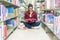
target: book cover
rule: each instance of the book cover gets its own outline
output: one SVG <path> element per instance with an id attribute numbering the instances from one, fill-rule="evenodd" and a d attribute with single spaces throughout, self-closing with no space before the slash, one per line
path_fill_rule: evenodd
<path id="1" fill-rule="evenodd" d="M 14 14 L 14 7 L 5 7 L 8 9 L 8 13 Z"/>

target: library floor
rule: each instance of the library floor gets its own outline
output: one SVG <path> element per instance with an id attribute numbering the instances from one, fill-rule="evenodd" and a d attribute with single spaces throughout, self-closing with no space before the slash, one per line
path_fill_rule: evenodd
<path id="1" fill-rule="evenodd" d="M 10 36 L 7 40 L 51 40 L 44 30 L 43 29 L 41 26 L 39 29 L 30 29 L 26 30 L 16 29 Z"/>

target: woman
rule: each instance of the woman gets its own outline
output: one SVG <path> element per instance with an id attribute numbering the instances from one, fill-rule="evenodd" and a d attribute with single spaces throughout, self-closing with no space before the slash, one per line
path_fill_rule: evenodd
<path id="1" fill-rule="evenodd" d="M 31 28 L 39 25 L 40 23 L 35 21 L 39 20 L 37 18 L 37 14 L 34 10 L 33 12 L 33 5 L 31 4 L 28 5 L 28 10 L 25 14 L 24 18 L 25 22 L 23 22 L 27 28 Z"/>

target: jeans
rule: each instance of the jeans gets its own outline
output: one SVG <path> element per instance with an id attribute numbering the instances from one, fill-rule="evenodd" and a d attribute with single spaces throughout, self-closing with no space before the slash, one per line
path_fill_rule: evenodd
<path id="1" fill-rule="evenodd" d="M 35 27 L 40 25 L 40 22 L 29 23 L 22 21 L 26 27 L 31 29 L 33 25 L 34 28 Z"/>

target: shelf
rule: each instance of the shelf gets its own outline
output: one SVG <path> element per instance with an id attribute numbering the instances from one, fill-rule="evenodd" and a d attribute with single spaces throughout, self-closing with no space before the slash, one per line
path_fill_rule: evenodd
<path id="1" fill-rule="evenodd" d="M 36 2 L 41 2 L 41 3 L 46 1 L 44 0 L 39 0 Z"/>
<path id="2" fill-rule="evenodd" d="M 10 35 L 11 31 L 12 33 L 16 27 L 9 27 L 8 31 L 8 35 Z"/>
<path id="3" fill-rule="evenodd" d="M 59 35 L 56 35 L 52 29 L 51 30 L 50 25 L 49 27 L 46 23 L 42 21 L 42 23 L 44 23 L 53 33 L 56 37 L 60 39 L 60 37 L 57 36 Z"/>
<path id="4" fill-rule="evenodd" d="M 43 10 L 40 11 L 52 10 L 55 10 L 53 9 L 45 9 Z"/>
<path id="5" fill-rule="evenodd" d="M 17 17 L 18 16 L 15 16 L 11 17 L 13 16 L 9 17 L 5 20 L 4 21 Z"/>
<path id="6" fill-rule="evenodd" d="M 52 24 L 46 24 L 44 21 L 43 23 L 54 33 L 51 27 L 47 25 L 54 25 Z"/>
<path id="7" fill-rule="evenodd" d="M 8 29 L 8 35 L 6 39 L 5 37 L 5 40 L 16 30 L 17 26 L 16 27 Z"/>
<path id="8" fill-rule="evenodd" d="M 17 27 L 18 26 L 15 27 L 8 30 L 9 32 L 8 31 L 8 36 L 12 35 L 10 34 L 13 33 L 13 32 Z"/>
<path id="9" fill-rule="evenodd" d="M 6 19 L 7 20 L 0 21 L 0 23 L 4 22 L 10 19 L 17 17 L 18 16 L 13 16 L 12 18 L 12 16 Z"/>
<path id="10" fill-rule="evenodd" d="M 23 1 L 26 6 L 28 6 L 26 2 L 24 1 Z"/>
<path id="11" fill-rule="evenodd" d="M 57 36 L 60 40 L 60 36 L 59 38 L 57 34 Z"/>
<path id="12" fill-rule="evenodd" d="M 8 2 L 4 0 L 0 0 L 0 3 L 4 4 L 5 6 L 9 6 L 10 8 L 10 6 L 15 8 L 19 8 L 20 7 L 10 2 Z"/>
<path id="13" fill-rule="evenodd" d="M 8 36 L 13 30 L 13 28 L 9 28 L 8 31 Z"/>
<path id="14" fill-rule="evenodd" d="M 20 6 L 23 6 L 25 8 L 27 8 L 27 6 L 23 3 L 24 4 Z"/>
<path id="15" fill-rule="evenodd" d="M 51 24 L 47 24 L 47 26 L 54 34 L 53 28 L 52 27 L 54 26 L 48 26 Z M 53 25 L 52 23 L 51 25 Z"/>
<path id="16" fill-rule="evenodd" d="M 60 10 L 60 8 L 56 9 L 46 9 L 40 11 L 51 10 Z"/>

